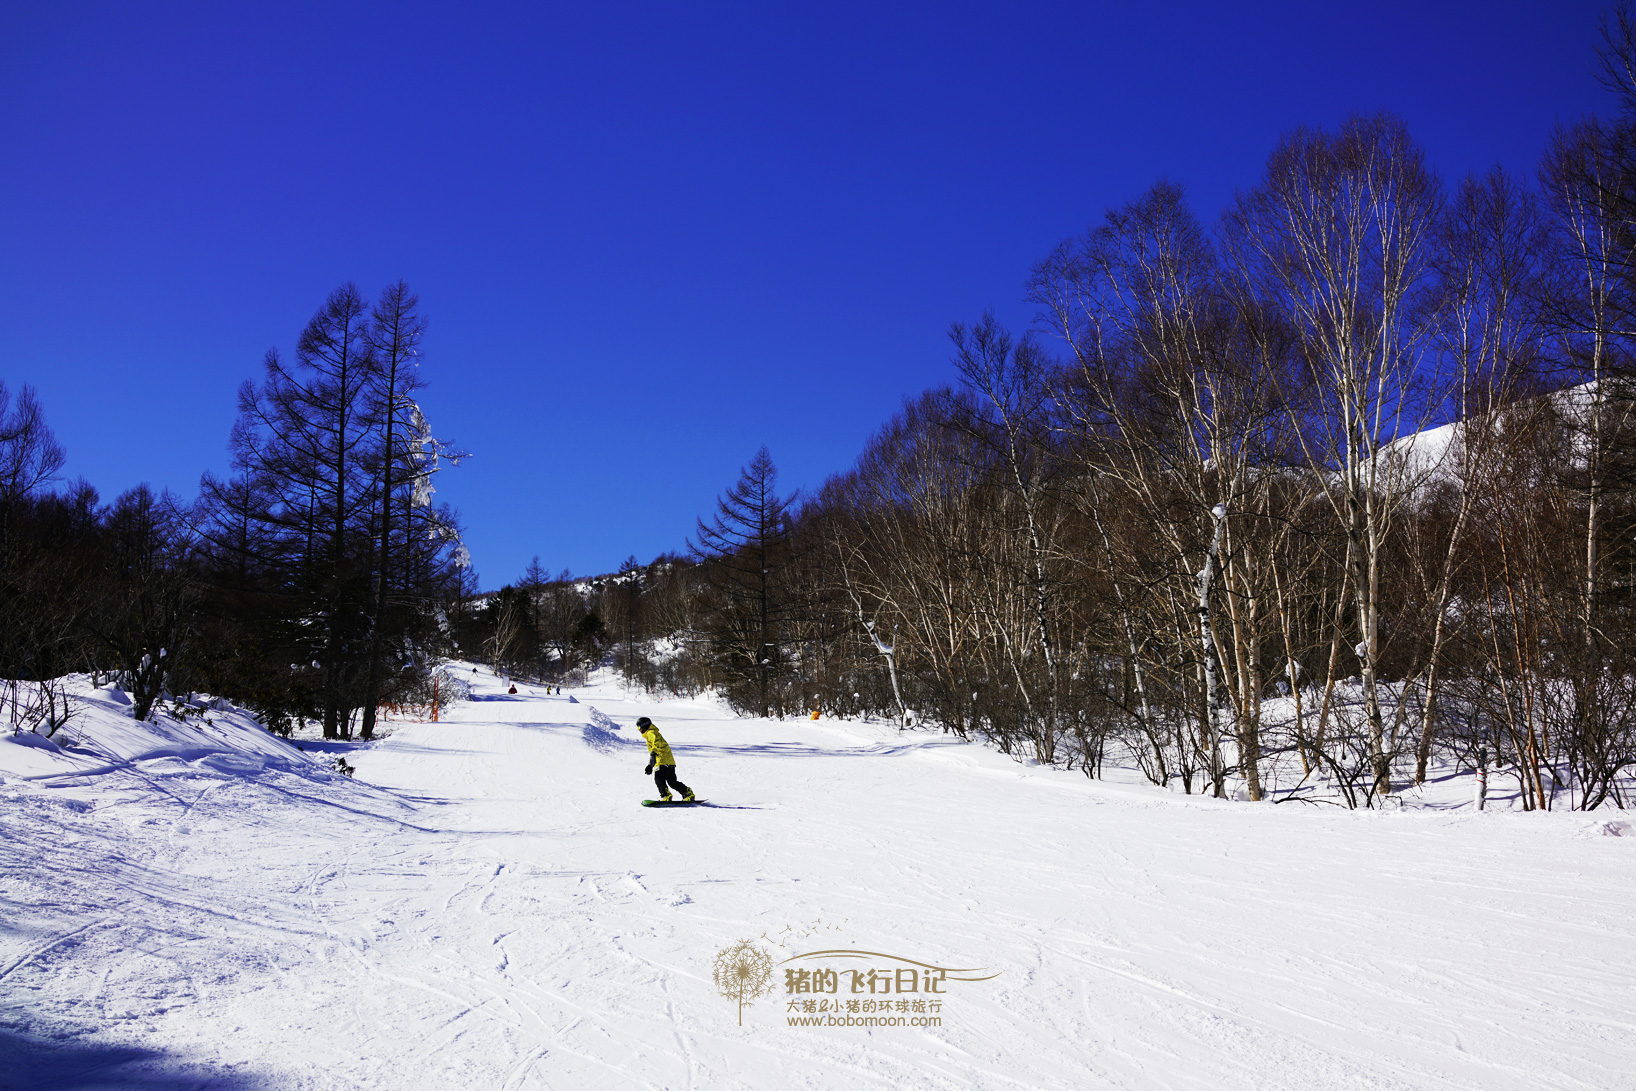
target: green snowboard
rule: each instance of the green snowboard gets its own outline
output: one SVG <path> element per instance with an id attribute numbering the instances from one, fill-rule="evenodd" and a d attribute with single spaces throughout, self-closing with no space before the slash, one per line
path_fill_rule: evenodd
<path id="1" fill-rule="evenodd" d="M 642 806 L 649 807 L 686 806 L 700 804 L 707 802 L 703 799 L 696 799 L 692 800 L 642 800 Z"/>

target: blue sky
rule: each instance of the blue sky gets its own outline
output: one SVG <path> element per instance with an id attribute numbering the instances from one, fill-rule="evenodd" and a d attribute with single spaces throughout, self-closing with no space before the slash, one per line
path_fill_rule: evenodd
<path id="1" fill-rule="evenodd" d="M 236 390 L 271 346 L 286 352 L 330 289 L 351 279 L 369 296 L 400 276 L 418 290 L 430 322 L 425 409 L 436 430 L 475 456 L 439 481 L 439 496 L 460 508 L 484 587 L 512 580 L 536 553 L 548 568 L 590 573 L 676 549 L 762 443 L 769 446 L 787 487 L 811 487 L 847 465 L 903 397 L 952 378 L 945 328 L 991 307 L 1018 328 L 1032 320 L 1020 288 L 1034 260 L 1163 176 L 1182 182 L 1207 221 L 1256 176 L 1278 133 L 1298 124 L 1333 125 L 1352 110 L 1399 112 L 1446 180 L 1496 164 L 1531 173 L 1553 123 L 1611 109 L 1591 73 L 1598 3 L 936 4 L 96 4 L 17 1 L 0 6 L 0 379 L 36 386 L 75 476 L 85 475 L 109 499 L 141 480 L 191 496 L 203 469 L 223 470 Z"/>

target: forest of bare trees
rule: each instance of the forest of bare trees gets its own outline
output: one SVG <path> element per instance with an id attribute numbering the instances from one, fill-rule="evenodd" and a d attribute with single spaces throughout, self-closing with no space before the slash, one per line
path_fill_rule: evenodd
<path id="1" fill-rule="evenodd" d="M 536 584 L 535 596 L 569 595 L 576 623 L 643 616 L 609 626 L 650 687 L 719 690 L 745 713 L 870 715 L 986 741 L 1019 758 L 1099 773 L 1111 761 L 1185 792 L 1374 807 L 1430 777 L 1479 767 L 1512 778 L 1524 808 L 1626 806 L 1636 750 L 1636 358 L 1636 34 L 1627 15 L 1604 26 L 1604 76 L 1624 112 L 1557 130 L 1533 182 L 1499 170 L 1445 184 L 1399 118 L 1379 114 L 1286 134 L 1213 229 L 1198 219 L 1180 186 L 1163 181 L 1042 258 L 1026 282 L 1038 321 L 1019 333 L 986 316 L 950 328 L 956 383 L 909 399 L 848 470 L 797 502 L 778 492 L 771 455 L 761 450 L 701 525 L 692 553 L 617 579 Z"/>

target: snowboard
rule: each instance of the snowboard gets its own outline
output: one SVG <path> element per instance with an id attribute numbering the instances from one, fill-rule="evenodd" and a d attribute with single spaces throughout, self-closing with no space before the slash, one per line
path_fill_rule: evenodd
<path id="1" fill-rule="evenodd" d="M 642 806 L 649 807 L 686 806 L 701 804 L 707 802 L 705 799 L 695 799 L 693 800 L 673 800 L 669 801 L 657 800 L 642 800 Z"/>

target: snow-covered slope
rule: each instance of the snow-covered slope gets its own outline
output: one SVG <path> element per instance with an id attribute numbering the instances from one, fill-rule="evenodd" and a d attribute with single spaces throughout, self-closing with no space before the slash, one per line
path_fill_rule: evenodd
<path id="1" fill-rule="evenodd" d="M 228 713 L 182 728 L 135 726 L 111 705 L 86 718 L 82 753 L 0 745 L 0 1087 L 422 1088 L 1636 1088 L 1636 829 L 1618 815 L 1344 811 L 1209 801 L 1019 764 L 949 737 L 857 723 L 736 720 L 708 702 L 636 700 L 609 685 L 557 696 L 484 677 L 451 722 L 400 727 L 390 739 L 351 751 L 355 781 Z M 947 984 L 937 1026 L 797 1026 L 782 965 L 771 994 L 738 1013 L 711 978 L 716 953 L 743 939 L 779 960 L 818 949 L 858 950 L 999 976 Z M 643 809 L 645 749 L 631 725 L 639 713 L 656 719 L 708 808 Z"/>
<path id="2" fill-rule="evenodd" d="M 1467 422 L 1456 421 L 1409 434 L 1387 443 L 1381 448 L 1382 473 L 1387 485 L 1416 491 L 1444 484 L 1459 484 L 1462 472 L 1461 461 L 1469 456 L 1463 448 L 1473 434 Z M 1543 396 L 1543 400 L 1572 425 L 1567 436 L 1568 459 L 1582 466 L 1588 447 L 1587 429 L 1595 408 L 1604 415 L 1604 429 L 1614 429 L 1608 401 L 1597 402 L 1598 384 L 1590 382 L 1560 389 Z M 1489 418 L 1478 417 L 1479 424 Z"/>

